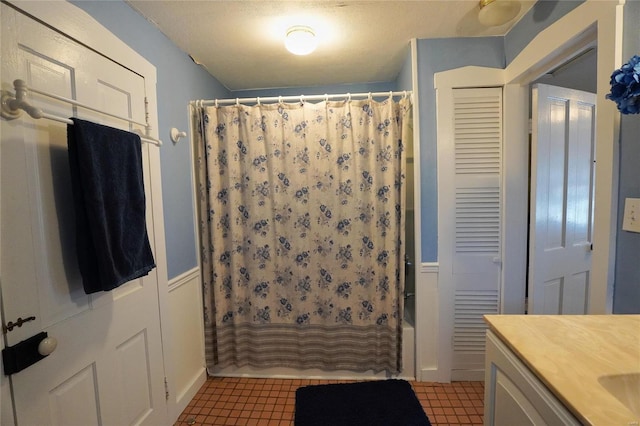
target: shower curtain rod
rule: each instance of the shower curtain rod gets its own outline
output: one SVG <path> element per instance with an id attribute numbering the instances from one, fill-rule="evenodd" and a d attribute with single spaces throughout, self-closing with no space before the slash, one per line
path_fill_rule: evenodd
<path id="1" fill-rule="evenodd" d="M 71 125 L 75 124 L 71 119 L 47 113 L 29 103 L 26 98 L 29 91 L 36 93 L 64 102 L 90 110 L 105 115 L 131 123 L 145 127 L 146 135 L 137 129 L 132 132 L 140 136 L 142 141 L 149 142 L 161 146 L 163 141 L 148 136 L 151 130 L 151 126 L 147 123 L 138 122 L 129 118 L 103 111 L 77 101 L 33 88 L 29 89 L 25 81 L 18 79 L 14 81 L 15 96 L 11 96 L 8 92 L 3 91 L 2 96 L 2 117 L 9 119 L 17 119 L 23 110 L 31 117 L 35 119 L 43 118 Z M 148 103 L 145 97 L 145 119 L 148 120 Z"/>
<path id="2" fill-rule="evenodd" d="M 412 91 L 392 91 L 388 92 L 377 92 L 355 93 L 336 94 L 285 96 L 260 97 L 250 98 L 236 98 L 190 101 L 191 105 L 198 107 L 208 105 L 234 104 L 247 103 L 275 102 L 298 101 L 302 102 L 307 101 L 322 100 L 327 101 L 333 99 L 345 98 L 349 100 L 353 98 L 360 98 L 387 97 L 403 96 L 405 97 L 414 95 Z"/>

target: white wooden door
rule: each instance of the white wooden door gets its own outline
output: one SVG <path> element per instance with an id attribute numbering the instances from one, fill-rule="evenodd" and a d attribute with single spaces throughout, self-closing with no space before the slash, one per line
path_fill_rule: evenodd
<path id="1" fill-rule="evenodd" d="M 6 334 L 6 345 L 11 346 L 43 330 L 58 340 L 58 347 L 51 355 L 10 378 L 17 423 L 23 425 L 90 425 L 165 424 L 167 419 L 156 270 L 143 278 L 129 282 L 113 291 L 89 296 L 84 294 L 76 259 L 74 217 L 66 143 L 66 125 L 45 119 L 35 120 L 23 114 L 19 119 L 1 121 L 0 167 L 1 179 L 0 271 L 2 280 L 4 322 L 35 316 L 34 320 Z M 2 90 L 11 89 L 13 79 L 23 79 L 30 86 L 144 122 L 144 78 L 2 3 Z M 47 112 L 67 117 L 77 116 L 123 129 L 131 129 L 127 123 L 83 110 L 41 95 L 31 94 L 31 102 Z M 147 202 L 147 221 L 152 248 L 155 252 L 149 185 L 149 149 L 158 149 L 143 142 L 143 161 Z"/>
<path id="2" fill-rule="evenodd" d="M 588 312 L 591 263 L 593 210 L 595 105 L 596 96 L 591 93 L 540 84 L 533 86 L 532 107 L 532 155 L 529 286 L 529 314 L 584 314 Z"/>
<path id="3" fill-rule="evenodd" d="M 500 300 L 501 260 L 502 122 L 502 88 L 465 88 L 451 90 L 451 96 L 439 97 L 438 158 L 439 194 L 439 251 L 441 292 L 449 292 L 453 307 L 452 312 L 444 305 L 442 311 L 447 317 L 442 317 L 443 327 L 450 326 L 452 348 L 450 354 L 441 357 L 451 357 L 451 380 L 481 380 L 483 376 L 484 360 L 485 325 L 482 315 L 498 313 Z"/>

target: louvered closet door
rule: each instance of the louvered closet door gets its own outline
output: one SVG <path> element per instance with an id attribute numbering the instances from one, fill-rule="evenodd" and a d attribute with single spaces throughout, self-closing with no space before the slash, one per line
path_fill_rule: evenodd
<path id="1" fill-rule="evenodd" d="M 453 184 L 451 189 L 454 193 L 454 225 L 452 267 L 454 286 L 454 314 L 452 379 L 465 378 L 464 371 L 484 369 L 485 326 L 482 315 L 498 313 L 500 280 L 501 195 L 502 97 L 502 88 L 483 88 L 479 89 L 453 89 L 453 96 L 453 166 Z"/>

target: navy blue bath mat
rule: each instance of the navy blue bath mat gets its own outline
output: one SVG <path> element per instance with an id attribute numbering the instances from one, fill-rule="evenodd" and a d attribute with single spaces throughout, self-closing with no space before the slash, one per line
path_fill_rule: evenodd
<path id="1" fill-rule="evenodd" d="M 376 381 L 336 384 L 317 385 L 302 387 L 296 391 L 295 412 L 295 426 L 430 426 L 430 422 L 414 392 L 410 384 L 403 380 L 384 380 Z"/>

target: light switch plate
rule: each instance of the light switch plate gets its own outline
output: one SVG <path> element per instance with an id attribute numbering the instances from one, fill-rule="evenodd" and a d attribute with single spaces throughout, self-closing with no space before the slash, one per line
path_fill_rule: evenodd
<path id="1" fill-rule="evenodd" d="M 622 229 L 626 231 L 635 232 L 640 233 L 640 198 L 625 198 L 625 205 Z"/>

